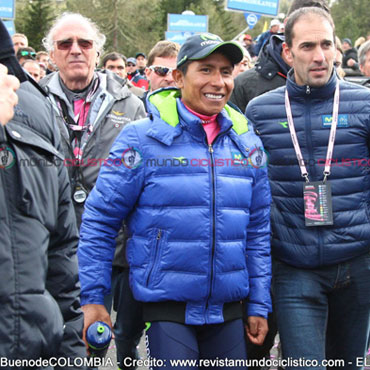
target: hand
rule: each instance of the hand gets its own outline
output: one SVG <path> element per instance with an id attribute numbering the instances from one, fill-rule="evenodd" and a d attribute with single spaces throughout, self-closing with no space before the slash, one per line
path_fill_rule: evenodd
<path id="1" fill-rule="evenodd" d="M 355 60 L 351 58 L 351 60 L 350 58 L 347 62 L 347 64 L 349 67 L 353 67 L 356 63 L 356 61 Z"/>
<path id="2" fill-rule="evenodd" d="M 18 102 L 18 97 L 15 92 L 20 86 L 19 80 L 15 77 L 7 74 L 8 72 L 7 67 L 1 64 L 0 65 L 0 124 L 4 125 L 11 120 L 14 114 L 14 107 Z"/>
<path id="3" fill-rule="evenodd" d="M 109 313 L 107 311 L 104 305 L 96 304 L 87 304 L 81 307 L 84 314 L 84 322 L 83 335 L 83 339 L 87 348 L 88 349 L 89 349 L 86 338 L 86 332 L 89 326 L 95 322 L 96 321 L 100 321 L 104 322 L 109 325 L 112 330 L 112 325 Z"/>
<path id="4" fill-rule="evenodd" d="M 262 345 L 268 331 L 268 326 L 266 318 L 254 316 L 249 316 L 248 319 L 248 323 L 246 326 L 246 330 L 247 336 L 250 342 L 257 345 Z"/>

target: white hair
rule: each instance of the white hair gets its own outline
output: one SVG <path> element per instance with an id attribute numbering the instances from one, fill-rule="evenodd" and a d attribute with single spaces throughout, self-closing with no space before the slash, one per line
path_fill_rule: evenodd
<path id="1" fill-rule="evenodd" d="M 54 48 L 54 35 L 57 29 L 60 28 L 63 23 L 72 21 L 77 24 L 81 24 L 82 23 L 88 26 L 92 30 L 94 43 L 95 43 L 97 51 L 101 54 L 103 53 L 103 47 L 107 38 L 100 32 L 96 24 L 86 17 L 78 13 L 65 12 L 57 18 L 52 26 L 46 36 L 42 41 L 43 45 L 48 52 L 52 51 Z"/>

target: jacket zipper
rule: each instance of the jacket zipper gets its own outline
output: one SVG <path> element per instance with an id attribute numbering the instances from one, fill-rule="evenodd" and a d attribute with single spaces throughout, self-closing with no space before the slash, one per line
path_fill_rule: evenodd
<path id="1" fill-rule="evenodd" d="M 147 278 L 146 285 L 147 287 L 149 284 L 149 282 L 155 266 L 156 264 L 157 257 L 159 253 L 158 252 L 158 248 L 160 240 L 162 236 L 162 231 L 163 230 L 159 229 L 156 238 L 155 249 L 154 260 L 150 270 Z"/>
<path id="2" fill-rule="evenodd" d="M 216 219 L 215 210 L 215 172 L 214 174 L 215 168 L 214 163 L 213 148 L 211 144 L 207 146 L 210 154 L 212 167 L 211 174 L 212 172 L 212 243 L 211 264 L 210 284 L 209 293 L 207 299 L 206 306 L 206 310 L 208 307 L 208 303 L 210 298 L 212 294 L 212 288 L 214 271 L 213 270 L 214 259 L 215 249 L 215 239 L 216 235 L 215 226 Z"/>

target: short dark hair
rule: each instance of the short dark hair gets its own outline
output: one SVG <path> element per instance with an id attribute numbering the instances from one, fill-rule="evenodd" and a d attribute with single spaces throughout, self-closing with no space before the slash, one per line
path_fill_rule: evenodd
<path id="1" fill-rule="evenodd" d="M 157 57 L 166 58 L 177 57 L 180 48 L 179 44 L 171 41 L 165 40 L 163 40 L 156 43 L 149 53 L 147 66 L 149 67 L 149 66 L 153 65 L 154 59 Z"/>
<path id="2" fill-rule="evenodd" d="M 293 2 L 290 7 L 288 11 L 287 16 L 288 17 L 295 11 L 304 7 L 316 7 L 320 8 L 324 10 L 328 13 L 330 14 L 330 9 L 328 4 L 326 0 L 293 0 Z"/>
<path id="3" fill-rule="evenodd" d="M 285 26 L 285 41 L 289 48 L 292 46 L 292 41 L 294 36 L 293 29 L 298 20 L 303 17 L 310 15 L 315 15 L 319 17 L 323 18 L 329 22 L 333 30 L 333 43 L 335 43 L 335 28 L 333 20 L 330 14 L 321 8 L 315 7 L 303 7 L 293 12 L 289 17 L 287 22 Z"/>
<path id="4" fill-rule="evenodd" d="M 35 49 L 34 49 L 31 47 L 22 47 L 24 48 L 19 48 L 17 52 L 16 57 L 18 61 L 22 58 L 29 59 L 34 59 L 36 58 L 36 54 Z M 32 56 L 31 57 L 31 52 L 34 55 Z M 21 55 L 24 54 L 26 55 Z"/>
<path id="5" fill-rule="evenodd" d="M 102 67 L 105 67 L 106 63 L 111 60 L 114 61 L 121 59 L 124 61 L 124 62 L 126 66 L 127 60 L 127 59 L 124 55 L 117 52 L 112 52 L 105 55 L 102 61 Z"/>

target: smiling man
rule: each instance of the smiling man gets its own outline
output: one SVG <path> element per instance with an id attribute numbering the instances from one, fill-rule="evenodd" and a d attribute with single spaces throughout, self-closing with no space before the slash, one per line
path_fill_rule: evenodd
<path id="1" fill-rule="evenodd" d="M 364 368 L 357 360 L 364 357 L 368 348 L 370 321 L 370 295 L 365 292 L 370 292 L 370 225 L 369 210 L 370 174 L 362 164 L 369 163 L 370 115 L 370 93 L 368 89 L 338 79 L 334 67 L 336 49 L 333 19 L 323 9 L 308 7 L 295 11 L 290 15 L 285 28 L 285 43 L 283 47 L 286 59 L 294 66 L 288 75 L 286 87 L 282 87 L 252 100 L 247 107 L 246 115 L 259 133 L 265 148 L 269 154 L 269 175 L 273 192 L 272 221 L 273 289 L 274 304 L 284 358 L 302 359 L 301 366 L 287 366 L 286 369 L 326 369 L 325 359 L 343 359 L 342 365 L 330 368 L 351 370 Z"/>
<path id="2" fill-rule="evenodd" d="M 235 42 L 224 42 L 216 35 L 203 34 L 189 37 L 180 49 L 177 59 L 177 68 L 171 73 L 178 88 L 171 87 L 154 91 L 149 97 L 149 117 L 125 128 L 112 148 L 110 159 L 123 161 L 124 165 L 114 169 L 104 168 L 87 202 L 81 232 L 79 251 L 80 272 L 86 328 L 95 320 L 106 320 L 107 314 L 102 304 L 110 283 L 109 274 L 115 245 L 114 241 L 122 221 L 126 221 L 129 231 L 127 255 L 130 266 L 130 284 L 135 298 L 143 303 L 144 319 L 147 323 L 147 343 L 153 368 L 160 368 L 165 363 L 166 369 L 177 369 L 170 359 L 216 360 L 221 367 L 228 361 L 241 360 L 233 369 L 246 369 L 246 346 L 242 316 L 248 317 L 247 335 L 252 342 L 261 344 L 268 330 L 266 318 L 271 307 L 269 294 L 270 280 L 269 222 L 270 193 L 265 169 L 248 165 L 248 159 L 241 165 L 240 159 L 247 159 L 254 148 L 262 149 L 259 140 L 243 115 L 227 104 L 233 87 L 233 67 L 244 58 L 241 47 Z M 158 157 L 170 163 L 165 166 L 152 165 Z M 240 158 L 234 167 L 232 158 Z M 194 166 L 198 161 L 209 165 Z M 226 165 L 216 166 L 222 159 Z M 194 369 L 191 365 L 182 369 Z"/>

